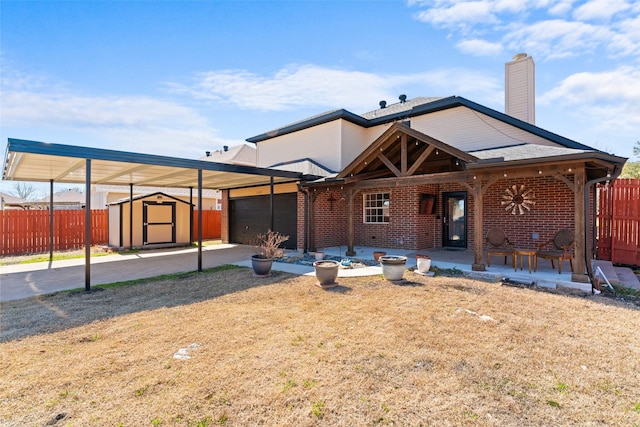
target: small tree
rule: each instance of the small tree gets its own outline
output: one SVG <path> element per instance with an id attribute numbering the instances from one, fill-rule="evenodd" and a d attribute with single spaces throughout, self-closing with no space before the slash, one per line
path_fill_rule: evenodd
<path id="1" fill-rule="evenodd" d="M 627 161 L 621 173 L 620 178 L 629 178 L 640 179 L 640 161 Z M 640 158 L 640 141 L 637 141 L 633 149 L 634 156 Z"/>
<path id="2" fill-rule="evenodd" d="M 32 200 L 35 196 L 36 192 L 36 188 L 31 184 L 24 182 L 16 182 L 14 185 L 14 189 L 12 195 L 24 200 Z"/>

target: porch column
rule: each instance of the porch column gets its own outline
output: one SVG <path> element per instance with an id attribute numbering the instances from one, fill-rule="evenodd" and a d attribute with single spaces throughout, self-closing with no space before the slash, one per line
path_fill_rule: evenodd
<path id="1" fill-rule="evenodd" d="M 190 244 L 192 244 L 193 240 L 193 216 L 194 212 L 193 205 L 193 186 L 189 187 L 190 192 L 189 193 L 190 216 L 189 224 L 190 226 L 189 230 L 190 228 L 189 236 Z"/>
<path id="2" fill-rule="evenodd" d="M 315 232 L 314 234 L 315 219 L 314 206 L 317 195 L 314 187 L 313 192 L 309 188 L 308 198 L 309 196 L 308 229 L 308 250 L 311 252 L 315 252 L 317 249 L 315 243 Z"/>
<path id="3" fill-rule="evenodd" d="M 482 186 L 481 179 L 476 179 L 473 187 L 474 201 L 474 262 L 472 266 L 472 271 L 486 271 L 483 261 L 483 196 L 484 192 Z"/>
<path id="4" fill-rule="evenodd" d="M 347 247 L 346 256 L 355 256 L 356 252 L 354 249 L 354 222 L 353 215 L 354 217 L 353 200 L 354 190 L 351 188 L 347 188 L 346 191 L 346 196 L 345 196 L 347 208 L 347 241 L 348 239 Z"/>
<path id="5" fill-rule="evenodd" d="M 575 169 L 574 178 L 574 220 L 575 224 L 574 235 L 575 244 L 574 253 L 574 270 L 571 281 L 576 282 L 589 283 L 589 278 L 585 271 L 587 271 L 585 257 L 585 241 L 586 243 L 585 229 L 586 207 L 584 193 L 586 178 L 586 172 L 583 164 Z"/>

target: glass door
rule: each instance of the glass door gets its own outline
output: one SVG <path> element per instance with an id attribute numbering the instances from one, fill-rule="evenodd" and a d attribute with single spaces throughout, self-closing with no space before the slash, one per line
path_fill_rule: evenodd
<path id="1" fill-rule="evenodd" d="M 448 247 L 452 247 L 467 248 L 467 224 L 466 220 L 467 216 L 467 192 L 452 192 L 450 193 L 443 193 L 443 246 Z"/>

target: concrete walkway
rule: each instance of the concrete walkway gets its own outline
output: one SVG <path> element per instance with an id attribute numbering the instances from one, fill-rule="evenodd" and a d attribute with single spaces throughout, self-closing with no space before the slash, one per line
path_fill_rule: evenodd
<path id="1" fill-rule="evenodd" d="M 116 254 L 91 258 L 91 286 L 104 284 L 198 270 L 197 248 L 173 249 L 142 251 L 131 254 Z M 85 289 L 85 257 L 73 259 L 27 264 L 17 264 L 0 267 L 0 302 L 31 297 L 63 290 Z M 255 252 L 253 246 L 226 244 L 204 246 L 202 253 L 202 267 L 205 269 L 227 264 L 234 264 L 249 259 Z"/>

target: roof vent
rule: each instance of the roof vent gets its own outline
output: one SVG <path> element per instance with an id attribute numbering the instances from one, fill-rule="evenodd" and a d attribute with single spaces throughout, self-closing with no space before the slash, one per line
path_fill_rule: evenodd
<path id="1" fill-rule="evenodd" d="M 209 151 L 205 151 L 206 157 L 210 157 L 211 156 L 211 152 Z"/>
<path id="2" fill-rule="evenodd" d="M 407 96 L 405 94 L 401 94 L 399 97 L 399 99 L 401 103 L 405 103 L 406 101 Z"/>
<path id="3" fill-rule="evenodd" d="M 386 108 L 386 103 L 387 105 L 386 101 L 383 100 L 379 102 L 380 108 L 382 109 Z"/>
<path id="4" fill-rule="evenodd" d="M 225 145 L 226 146 L 223 146 L 224 153 L 225 151 L 226 153 L 229 149 L 229 147 Z"/>

